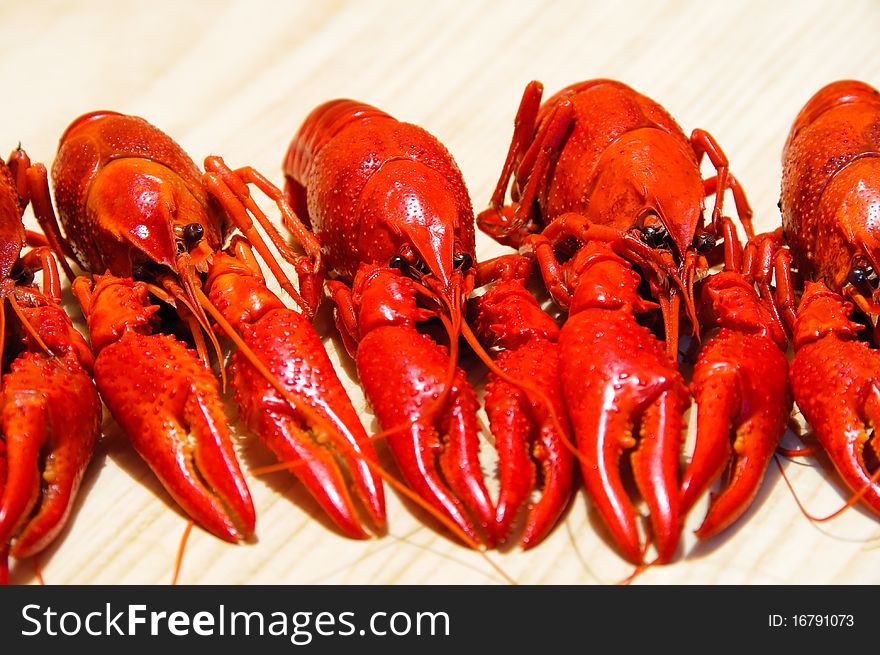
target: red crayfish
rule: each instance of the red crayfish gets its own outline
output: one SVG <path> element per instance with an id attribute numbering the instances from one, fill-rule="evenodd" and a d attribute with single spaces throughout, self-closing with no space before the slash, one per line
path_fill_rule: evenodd
<path id="1" fill-rule="evenodd" d="M 798 406 L 845 482 L 871 510 L 880 515 L 880 489 L 875 474 L 880 456 L 880 445 L 874 432 L 880 416 L 880 354 L 858 336 L 867 325 L 869 343 L 878 346 L 880 308 L 877 272 L 880 268 L 880 235 L 877 216 L 880 211 L 880 92 L 859 81 L 838 81 L 824 87 L 808 101 L 797 117 L 785 145 L 780 205 L 784 237 L 799 275 L 807 281 L 793 324 L 795 355 L 791 365 L 791 386 Z M 780 286 L 783 305 L 794 306 L 792 285 L 783 266 Z"/>
<path id="2" fill-rule="evenodd" d="M 734 227 L 722 214 L 725 191 L 732 191 L 739 217 L 751 237 L 751 208 L 720 147 L 706 131 L 696 129 L 689 139 L 663 107 L 623 84 L 609 80 L 593 80 L 569 86 L 541 105 L 542 87 L 535 81 L 527 86 L 517 114 L 512 142 L 489 208 L 478 216 L 478 226 L 491 236 L 537 261 L 549 293 L 570 315 L 561 332 L 561 372 L 566 405 L 581 453 L 582 471 L 592 497 L 621 550 L 631 561 L 641 562 L 644 555 L 634 507 L 622 483 L 617 464 L 624 452 L 634 448 L 631 460 L 635 481 L 650 510 L 659 562 L 674 555 L 684 514 L 723 470 L 730 453 L 729 436 L 736 435 L 735 451 L 762 452 L 761 459 L 741 457 L 724 503 L 717 504 L 703 529 L 704 535 L 728 524 L 743 512 L 757 490 L 763 472 L 784 427 L 786 400 L 784 393 L 750 407 L 754 398 L 739 393 L 739 381 L 761 367 L 744 341 L 758 333 L 771 356 L 774 379 L 785 379 L 784 332 L 771 297 L 754 293 L 754 270 L 739 271 L 740 248 Z M 720 239 L 729 251 L 727 277 L 705 281 L 700 308 L 721 331 L 701 352 L 693 386 L 699 406 L 698 451 L 679 490 L 679 460 L 683 437 L 683 417 L 691 398 L 676 365 L 681 302 L 696 330 L 699 326 L 694 286 L 721 256 Z M 663 313 L 666 345 L 665 350 L 649 330 L 636 321 L 636 315 L 659 307 L 639 294 L 643 278 Z M 716 370 L 724 365 L 733 373 L 706 384 L 702 371 Z M 707 154 L 718 175 L 704 181 L 699 167 Z M 703 221 L 704 197 L 715 194 L 711 222 Z M 511 176 L 513 205 L 503 205 Z"/>
<path id="3" fill-rule="evenodd" d="M 172 139 L 141 118 L 110 112 L 95 112 L 76 119 L 63 134 L 52 170 L 59 221 L 53 212 L 44 168 L 35 168 L 29 179 L 32 196 L 40 198 L 37 215 L 51 242 L 95 277 L 75 280 L 74 289 L 88 321 L 96 356 L 95 379 L 108 409 L 174 498 L 202 527 L 231 542 L 250 538 L 255 528 L 255 513 L 247 485 L 237 462 L 216 378 L 209 368 L 205 334 L 221 356 L 214 325 L 236 345 L 230 372 L 243 419 L 295 473 L 348 536 L 366 537 L 348 491 L 345 475 L 335 454 L 341 454 L 356 491 L 377 529 L 385 520 L 382 484 L 365 463 L 376 455 L 309 319 L 287 307 L 266 286 L 251 248 L 256 249 L 281 285 L 302 306 L 306 306 L 254 225 L 255 218 L 276 246 L 275 250 L 307 278 L 322 264 L 310 233 L 300 230 L 306 255 L 297 257 L 289 248 L 250 195 L 247 184 L 253 184 L 270 196 L 291 225 L 295 220 L 280 191 L 250 167 L 232 171 L 217 157 L 206 158 L 204 175 Z M 199 356 L 174 334 L 175 327 L 150 297 L 172 306 L 190 334 Z"/>
<path id="4" fill-rule="evenodd" d="M 8 580 L 7 553 L 17 558 L 28 558 L 48 546 L 64 527 L 100 434 L 101 406 L 91 373 L 94 361 L 90 349 L 60 305 L 61 288 L 56 261 L 40 234 L 26 232 L 21 218 L 28 201 L 26 174 L 31 162 L 20 148 L 11 157 L 9 167 L 0 160 L 0 344 L 3 372 L 0 400 L 0 584 Z M 32 282 L 34 272 L 42 271 L 42 289 Z M 22 254 L 22 249 L 32 241 L 40 245 Z"/>
<path id="5" fill-rule="evenodd" d="M 284 163 L 289 201 L 315 230 L 333 278 L 326 284 L 336 304 L 336 321 L 348 349 L 356 359 L 360 379 L 403 477 L 440 519 L 470 543 L 483 540 L 491 544 L 506 538 L 515 518 L 535 484 L 538 464 L 544 484 L 543 498 L 528 510 L 523 545 L 532 546 L 551 529 L 570 496 L 572 457 L 563 442 L 567 439 L 558 380 L 552 372 L 556 359 L 556 326 L 523 288 L 522 260 L 475 263 L 473 211 L 461 173 L 447 150 L 428 132 L 368 105 L 350 100 L 336 100 L 317 107 L 307 118 L 292 141 Z M 463 335 L 491 369 L 493 377 L 486 403 L 499 452 L 501 489 L 497 508 L 489 497 L 480 468 L 476 397 L 457 361 L 459 335 Z M 483 338 L 500 352 L 497 363 L 492 363 L 465 320 L 465 302 L 477 279 L 481 285 L 496 282 L 476 308 Z M 432 317 L 442 322 L 449 337 L 448 351 L 423 330 Z"/>

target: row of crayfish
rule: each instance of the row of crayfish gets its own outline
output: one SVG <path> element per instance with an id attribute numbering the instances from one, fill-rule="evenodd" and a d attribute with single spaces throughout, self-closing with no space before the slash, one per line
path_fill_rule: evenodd
<path id="1" fill-rule="evenodd" d="M 230 378 L 242 421 L 305 486 L 345 535 L 357 539 L 384 530 L 384 481 L 417 502 L 456 537 L 473 548 L 508 541 L 518 529 L 523 547 L 535 546 L 551 531 L 572 496 L 575 462 L 617 548 L 631 562 L 642 563 L 651 544 L 660 563 L 674 557 L 686 515 L 723 475 L 697 536 L 715 536 L 742 516 L 755 497 L 796 402 L 844 479 L 865 504 L 880 514 L 874 420 L 880 416 L 877 351 L 880 249 L 880 94 L 860 82 L 837 82 L 820 91 L 799 114 L 786 146 L 779 231 L 754 235 L 747 198 L 714 137 L 699 128 L 688 137 L 661 106 L 617 81 L 595 80 L 570 86 L 543 103 L 540 83 L 528 84 L 517 115 L 514 136 L 489 208 L 475 219 L 482 231 L 519 252 L 477 262 L 474 214 L 462 175 L 446 149 L 428 132 L 363 103 L 340 99 L 317 107 L 297 132 L 284 161 L 285 191 L 251 168 L 230 169 L 220 157 L 207 157 L 203 173 L 172 139 L 142 119 L 106 111 L 82 115 L 64 131 L 52 169 L 54 204 L 46 170 L 18 148 L 0 170 L 0 321 L 3 370 L 0 417 L 0 579 L 6 579 L 6 556 L 29 557 L 60 533 L 100 434 L 101 400 L 176 503 L 199 525 L 227 541 L 245 541 L 255 533 L 255 512 L 223 409 L 221 386 Z M 382 431 L 368 436 L 310 321 L 326 297 L 335 306 L 335 322 Z M 458 360 L 468 347 L 489 370 L 484 405 L 499 463 L 497 499 L 490 497 L 480 459 L 480 404 Z M 61 309 L 61 266 L 88 323 L 91 348 Z M 528 290 L 533 263 L 564 319 L 561 327 Z M 693 400 L 698 434 L 689 464 L 682 466 L 685 418 Z M 272 199 L 293 246 L 258 205 L 252 187 Z M 386 444 L 403 480 L 379 466 L 376 442 Z M 743 246 L 723 203 L 729 191 L 748 241 Z M 267 286 L 259 259 L 298 308 L 293 310 Z M 29 203 L 43 232 L 25 231 L 21 216 Z M 650 518 L 642 528 L 633 484 Z M 696 353 L 688 383 L 678 367 Z M 716 173 L 706 180 L 700 169 L 705 156 Z M 704 217 L 705 198 L 713 197 L 712 215 Z"/>

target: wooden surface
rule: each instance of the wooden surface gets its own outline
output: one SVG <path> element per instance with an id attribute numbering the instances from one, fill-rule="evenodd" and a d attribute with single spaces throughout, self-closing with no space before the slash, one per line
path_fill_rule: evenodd
<path id="1" fill-rule="evenodd" d="M 280 161 L 296 128 L 315 105 L 342 95 L 370 102 L 398 117 L 424 126 L 448 146 L 464 172 L 476 209 L 486 206 L 505 154 L 523 85 L 540 78 L 549 93 L 575 81 L 596 77 L 618 78 L 662 103 L 688 132 L 697 126 L 710 130 L 724 147 L 753 204 L 760 228 L 777 225 L 781 148 L 796 112 L 814 91 L 834 78 L 855 77 L 880 85 L 880 6 L 875 2 L 660 1 L 634 2 L 257 2 L 4 2 L 0 8 L 0 77 L 4 90 L 0 111 L 0 147 L 10 151 L 20 141 L 34 159 L 51 163 L 60 133 L 73 118 L 88 110 L 113 109 L 143 116 L 173 136 L 198 161 L 215 152 L 234 165 L 252 164 L 280 183 Z M 233 547 L 195 529 L 183 564 L 182 583 L 497 583 L 505 581 L 483 558 L 440 535 L 390 491 L 388 536 L 365 542 L 349 541 L 336 533 L 290 475 L 248 476 L 258 514 L 258 540 Z M 644 572 L 638 583 L 880 583 L 877 521 L 858 509 L 819 527 L 803 518 L 773 466 L 756 504 L 745 520 L 718 538 L 698 546 L 691 534 L 703 507 L 694 512 L 677 562 Z M 40 560 L 47 583 L 167 583 L 185 522 L 155 479 L 108 419 L 105 436 L 89 472 L 68 530 Z M 522 583 L 612 583 L 632 570 L 612 549 L 580 490 L 557 531 L 533 552 L 510 551 L 488 555 L 513 579 Z M 838 508 L 844 495 L 822 462 L 786 463 L 802 501 L 818 515 Z M 255 439 L 241 436 L 239 451 L 247 469 L 271 461 Z M 353 366 L 336 358 L 369 430 L 376 427 L 352 378 Z M 21 562 L 13 568 L 13 581 L 33 582 L 33 563 Z M 505 251 L 478 235 L 479 257 Z"/>

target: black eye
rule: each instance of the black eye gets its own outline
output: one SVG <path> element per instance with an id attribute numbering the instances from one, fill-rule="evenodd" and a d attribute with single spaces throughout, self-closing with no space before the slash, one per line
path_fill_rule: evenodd
<path id="1" fill-rule="evenodd" d="M 204 237 L 204 229 L 202 225 L 198 223 L 190 223 L 183 228 L 183 240 L 189 245 L 195 244 Z"/>
<path id="2" fill-rule="evenodd" d="M 696 235 L 694 239 L 694 246 L 698 253 L 705 254 L 712 250 L 716 244 L 716 240 L 714 235 L 710 233 L 702 233 Z"/>
<path id="3" fill-rule="evenodd" d="M 408 262 L 402 255 L 396 255 L 390 258 L 389 265 L 390 267 L 401 271 L 405 271 L 408 267 Z"/>
<path id="4" fill-rule="evenodd" d="M 640 239 L 651 248 L 656 248 L 663 244 L 668 235 L 667 230 L 661 225 L 647 225 L 640 231 Z"/>
<path id="5" fill-rule="evenodd" d="M 877 279 L 872 266 L 863 260 L 854 262 L 847 276 L 848 282 L 857 287 L 862 287 Z"/>
<path id="6" fill-rule="evenodd" d="M 463 271 L 468 269 L 472 266 L 473 262 L 473 258 L 467 253 L 458 253 L 454 256 L 453 261 L 454 267 Z"/>
<path id="7" fill-rule="evenodd" d="M 34 272 L 29 268 L 21 264 L 19 260 L 13 267 L 10 273 L 10 277 L 18 284 L 23 285 L 28 285 L 32 283 L 34 279 Z"/>

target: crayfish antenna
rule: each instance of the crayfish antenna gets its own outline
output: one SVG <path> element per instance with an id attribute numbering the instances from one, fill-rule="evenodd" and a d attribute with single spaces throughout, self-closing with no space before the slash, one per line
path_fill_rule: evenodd
<path id="1" fill-rule="evenodd" d="M 786 485 L 793 497 L 801 513 L 809 520 L 815 523 L 825 523 L 837 518 L 861 500 L 863 496 L 872 490 L 874 484 L 880 481 L 880 467 L 872 474 L 867 483 L 856 492 L 838 509 L 823 517 L 816 516 L 810 512 L 805 508 L 796 492 L 792 483 L 779 460 L 778 456 L 773 457 Z M 804 452 L 810 449 L 802 449 Z"/>
<path id="2" fill-rule="evenodd" d="M 45 586 L 45 579 L 44 579 L 42 566 L 38 554 L 33 557 L 34 574 L 37 581 L 40 586 Z"/>
<path id="3" fill-rule="evenodd" d="M 807 457 L 818 454 L 821 450 L 818 445 L 813 445 L 793 449 L 780 446 L 776 448 L 776 452 L 788 458 Z"/>
<path id="4" fill-rule="evenodd" d="M 206 346 L 203 336 L 192 323 L 193 319 L 201 331 L 208 335 L 217 358 L 223 391 L 227 385 L 226 371 L 222 349 L 201 303 L 197 292 L 201 292 L 201 286 L 196 277 L 195 270 L 187 255 L 183 255 L 178 266 L 179 274 L 183 285 L 181 290 L 171 279 L 166 281 L 171 287 L 171 291 L 174 297 L 182 302 L 190 312 L 192 318 L 182 316 L 183 320 L 188 323 L 200 356 L 206 367 L 210 367 Z"/>
<path id="5" fill-rule="evenodd" d="M 193 528 L 195 524 L 193 520 L 189 519 L 182 536 L 175 561 L 174 571 L 172 576 L 171 585 L 174 586 L 178 584 L 178 582 L 182 566 L 183 558 L 187 543 Z"/>

